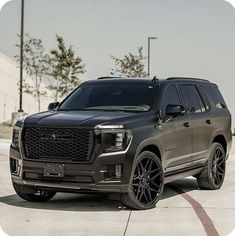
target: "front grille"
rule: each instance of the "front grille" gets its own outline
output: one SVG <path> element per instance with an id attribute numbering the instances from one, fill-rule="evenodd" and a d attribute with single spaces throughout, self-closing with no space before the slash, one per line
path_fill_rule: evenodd
<path id="1" fill-rule="evenodd" d="M 85 129 L 69 128 L 24 128 L 23 133 L 23 141 L 25 154 L 25 158 L 32 159 L 62 159 L 78 161 L 89 161 L 91 154 L 93 146 L 94 140 L 94 136 L 92 130 Z"/>

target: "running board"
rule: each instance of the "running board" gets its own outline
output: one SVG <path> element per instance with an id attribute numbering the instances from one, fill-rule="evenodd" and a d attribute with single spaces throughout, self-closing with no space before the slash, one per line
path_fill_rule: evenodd
<path id="1" fill-rule="evenodd" d="M 195 175 L 200 173 L 204 168 L 205 167 L 197 167 L 199 168 L 195 168 L 190 170 L 182 170 L 181 172 L 171 173 L 165 173 L 164 182 L 165 184 L 168 183 L 181 179 L 187 177 Z"/>

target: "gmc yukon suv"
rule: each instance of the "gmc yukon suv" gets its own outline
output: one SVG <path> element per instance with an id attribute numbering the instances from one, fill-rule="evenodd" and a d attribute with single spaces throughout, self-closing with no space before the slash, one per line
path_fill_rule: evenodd
<path id="1" fill-rule="evenodd" d="M 221 187 L 225 178 L 226 162 L 231 146 L 231 115 L 216 85 L 206 80 L 189 78 L 147 79 L 107 78 L 106 77 L 84 83 L 76 89 L 61 103 L 51 103 L 47 111 L 29 116 L 23 120 L 17 122 L 14 128 L 12 144 L 10 150 L 10 168 L 14 189 L 19 196 L 28 201 L 46 201 L 50 199 L 58 192 L 75 192 L 79 193 L 110 192 L 120 193 L 120 198 L 123 205 L 135 209 L 146 209 L 153 208 L 161 196 L 165 184 L 175 180 L 189 176 L 193 176 L 197 179 L 198 185 L 201 189 L 217 190 Z"/>

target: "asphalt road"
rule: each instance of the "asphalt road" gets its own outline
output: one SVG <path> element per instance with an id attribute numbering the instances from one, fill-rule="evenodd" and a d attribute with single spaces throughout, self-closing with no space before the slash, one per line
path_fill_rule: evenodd
<path id="1" fill-rule="evenodd" d="M 50 202 L 44 203 L 29 203 L 22 200 L 15 194 L 11 184 L 9 172 L 8 155 L 9 143 L 0 139 L 0 234 L 21 236 L 34 235 L 54 235 L 58 236 L 63 235 L 107 235 L 111 236 L 132 235 L 138 236 L 161 235 L 229 235 L 235 228 L 235 143 L 228 162 L 227 163 L 227 172 L 225 182 L 222 188 L 217 191 L 200 191 L 194 178 L 188 178 L 175 182 L 170 185 L 165 186 L 164 193 L 156 208 L 148 211 L 131 211 L 127 209 L 123 209 L 118 200 L 118 195 L 89 195 L 69 194 L 59 193 Z"/>

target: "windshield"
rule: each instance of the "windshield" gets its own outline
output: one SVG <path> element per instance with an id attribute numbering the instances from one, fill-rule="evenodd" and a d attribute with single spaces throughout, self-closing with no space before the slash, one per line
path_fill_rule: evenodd
<path id="1" fill-rule="evenodd" d="M 156 95 L 156 86 L 148 84 L 118 83 L 106 83 L 95 83 L 93 84 L 85 84 L 81 86 L 66 99 L 59 108 L 59 110 L 94 110 L 117 111 L 125 111 L 142 112 L 149 111 L 153 106 Z"/>

